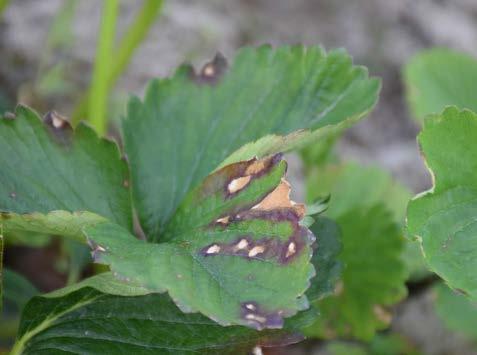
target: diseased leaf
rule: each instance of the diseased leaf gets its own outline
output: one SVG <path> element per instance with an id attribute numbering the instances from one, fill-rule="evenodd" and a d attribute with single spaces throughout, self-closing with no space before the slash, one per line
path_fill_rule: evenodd
<path id="1" fill-rule="evenodd" d="M 21 321 L 19 336 L 13 352 L 25 354 L 58 353 L 66 352 L 86 354 L 185 354 L 196 353 L 219 354 L 247 354 L 256 345 L 285 345 L 300 340 L 301 336 L 285 331 L 257 331 L 241 326 L 223 327 L 199 314 L 184 314 L 174 304 L 167 295 L 150 294 L 145 289 L 117 281 L 109 272 L 86 280 L 72 288 L 63 289 L 48 295 L 34 298 L 27 305 Z"/>
<path id="2" fill-rule="evenodd" d="M 217 167 L 257 156 L 261 157 L 296 147 L 304 140 L 311 140 L 356 121 L 370 111 L 376 101 L 380 82 L 376 79 L 369 79 L 365 68 L 353 66 L 350 57 L 342 50 L 325 53 L 320 47 L 286 46 L 275 49 L 264 46 L 256 49 L 248 48 L 240 50 L 229 69 L 223 57 L 218 56 L 197 75 L 190 67 L 182 66 L 172 78 L 152 81 L 148 88 L 143 102 L 136 98 L 129 103 L 127 118 L 123 125 L 125 147 L 132 169 L 133 195 L 141 223 L 149 239 L 156 241 L 167 228 L 167 223 L 173 216 L 185 195 Z M 314 132 L 295 132 L 301 129 Z"/>
<path id="3" fill-rule="evenodd" d="M 422 121 L 426 115 L 434 113 L 440 113 L 447 105 L 456 105 L 461 108 L 466 108 L 477 112 L 477 60 L 468 54 L 442 48 L 425 50 L 416 56 L 405 66 L 404 77 L 407 89 L 406 94 L 412 112 L 416 118 Z"/>
<path id="4" fill-rule="evenodd" d="M 185 198 L 164 234 L 163 243 L 153 244 L 135 239 L 124 229 L 111 223 L 100 223 L 84 229 L 92 248 L 96 262 L 107 264 L 117 276 L 158 292 L 168 291 L 177 304 L 186 312 L 200 312 L 223 325 L 236 324 L 246 325 L 257 329 L 282 327 L 284 318 L 308 307 L 307 297 L 303 295 L 309 286 L 309 279 L 315 274 L 311 262 L 311 244 L 314 238 L 311 232 L 298 223 L 304 215 L 304 206 L 295 204 L 289 200 L 289 185 L 283 178 L 287 165 L 278 155 L 261 160 L 252 160 L 229 165 L 211 175 L 196 189 Z"/>
<path id="5" fill-rule="evenodd" d="M 47 114 L 42 121 L 36 113 L 23 106 L 18 106 L 13 119 L 10 115 L 0 119 L 0 195 L 0 212 L 2 212 L 2 223 L 12 223 L 11 214 L 26 214 L 39 213 L 46 214 L 57 209 L 72 212 L 87 211 L 96 213 L 127 228 L 132 227 L 132 212 L 128 188 L 128 171 L 126 163 L 120 160 L 119 152 L 116 144 L 98 137 L 88 125 L 80 124 L 74 131 L 62 117 L 54 113 Z M 26 223 L 34 223 L 28 215 L 19 217 Z M 62 228 L 66 230 L 70 228 L 66 223 Z"/>
<path id="6" fill-rule="evenodd" d="M 442 283 L 439 283 L 434 289 L 437 295 L 435 306 L 436 312 L 448 329 L 464 335 L 470 340 L 477 341 L 477 303 L 470 301 L 467 297 L 452 290 Z"/>
<path id="7" fill-rule="evenodd" d="M 410 201 L 408 208 L 407 220 L 409 233 L 417 237 L 421 243 L 424 256 L 429 267 L 446 281 L 450 287 L 465 293 L 474 300 L 477 300 L 477 279 L 475 275 L 477 268 L 477 225 L 475 217 L 477 212 L 477 115 L 467 110 L 460 111 L 454 107 L 449 107 L 442 114 L 430 116 L 426 121 L 418 139 L 428 167 L 434 178 L 434 185 L 432 189 Z"/>
<path id="8" fill-rule="evenodd" d="M 403 213 L 407 192 L 395 184 L 389 176 L 377 168 L 364 168 L 354 164 L 347 165 L 329 165 L 311 171 L 307 180 L 308 198 L 313 199 L 318 196 L 331 195 L 328 209 L 324 214 L 335 220 L 342 233 L 343 252 L 337 257 L 344 265 L 341 280 L 336 289 L 336 295 L 316 303 L 322 314 L 314 325 L 305 330 L 307 335 L 328 338 L 338 336 L 353 337 L 369 341 L 377 330 L 387 326 L 391 318 L 386 308 L 405 296 L 405 284 L 406 272 L 402 258 L 404 242 L 397 220 Z"/>

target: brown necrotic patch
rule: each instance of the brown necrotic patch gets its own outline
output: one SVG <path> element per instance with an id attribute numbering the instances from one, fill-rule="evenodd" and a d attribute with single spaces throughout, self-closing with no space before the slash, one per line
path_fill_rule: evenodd
<path id="1" fill-rule="evenodd" d="M 213 60 L 209 62 L 204 65 L 199 73 L 197 73 L 191 68 L 190 72 L 190 76 L 192 80 L 198 84 L 206 84 L 213 85 L 217 84 L 226 71 L 228 66 L 225 57 L 221 53 L 217 53 Z"/>
<path id="2" fill-rule="evenodd" d="M 72 127 L 67 119 L 63 116 L 59 114 L 55 111 L 50 111 L 44 116 L 43 121 L 47 128 L 50 134 L 56 142 L 62 145 L 67 146 L 71 145 L 73 133 Z"/>

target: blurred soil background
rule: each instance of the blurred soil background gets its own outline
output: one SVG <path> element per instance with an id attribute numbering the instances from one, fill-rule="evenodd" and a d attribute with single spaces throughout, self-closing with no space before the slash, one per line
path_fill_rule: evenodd
<path id="1" fill-rule="evenodd" d="M 367 164 L 376 164 L 388 170 L 395 178 L 417 193 L 430 187 L 430 179 L 421 160 L 415 138 L 420 128 L 411 118 L 406 105 L 401 74 L 402 66 L 419 50 L 434 46 L 444 46 L 477 54 L 477 0 L 200 0 L 171 0 L 166 2 L 163 12 L 135 54 L 131 63 L 116 85 L 112 95 L 109 114 L 111 120 L 120 120 L 127 98 L 131 93 L 141 95 L 150 77 L 170 75 L 178 64 L 185 62 L 201 65 L 219 51 L 229 57 L 241 46 L 264 44 L 321 44 L 327 49 L 343 47 L 353 56 L 355 63 L 367 66 L 371 74 L 381 77 L 383 86 L 379 104 L 370 116 L 348 131 L 338 146 L 341 156 Z M 70 29 L 60 35 L 59 44 L 51 51 L 51 30 L 57 14 L 65 6 L 66 0 L 12 0 L 3 14 L 0 24 L 0 93 L 5 101 L 27 103 L 42 113 L 54 109 L 66 116 L 71 116 L 75 101 L 88 85 L 95 56 L 102 2 L 98 0 L 77 0 L 69 25 Z M 397 308 L 392 326 L 426 354 L 472 354 L 471 346 L 462 338 L 445 330 L 432 310 L 432 293 L 425 289 L 414 294 Z M 23 261 L 36 258 L 32 249 L 18 248 L 6 255 L 7 263 L 27 275 L 32 267 Z M 130 24 L 141 5 L 141 1 L 122 1 L 118 23 L 119 35 Z M 35 265 L 36 269 L 44 267 L 43 276 L 32 281 L 43 291 L 61 286 L 64 280 L 47 266 Z M 309 342 L 285 350 L 286 354 L 327 353 L 318 342 Z M 299 177 L 299 162 L 294 162 L 295 174 Z"/>

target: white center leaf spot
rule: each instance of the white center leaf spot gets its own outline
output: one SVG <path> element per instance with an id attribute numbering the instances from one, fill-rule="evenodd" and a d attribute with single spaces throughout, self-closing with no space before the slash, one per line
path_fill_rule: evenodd
<path id="1" fill-rule="evenodd" d="M 228 184 L 228 189 L 229 193 L 234 193 L 241 190 L 242 189 L 250 182 L 251 178 L 251 176 L 243 176 L 245 177 L 240 177 L 233 180 Z"/>
<path id="2" fill-rule="evenodd" d="M 246 319 L 256 321 L 260 323 L 264 323 L 266 322 L 266 318 L 261 316 L 259 316 L 255 314 L 250 313 L 245 316 Z"/>
<path id="3" fill-rule="evenodd" d="M 248 255 L 249 257 L 253 257 L 264 252 L 265 251 L 265 247 L 263 246 L 255 246 L 249 251 Z"/>
<path id="4" fill-rule="evenodd" d="M 206 76 L 211 77 L 215 75 L 215 69 L 213 65 L 214 64 L 209 64 L 204 68 L 203 73 Z"/>
<path id="5" fill-rule="evenodd" d="M 245 239 L 241 239 L 237 245 L 236 247 L 239 249 L 243 249 L 247 248 L 248 244 L 248 241 Z"/>
<path id="6" fill-rule="evenodd" d="M 230 217 L 229 216 L 225 216 L 227 217 L 220 218 L 216 220 L 216 223 L 225 224 L 227 224 L 229 221 Z"/>
<path id="7" fill-rule="evenodd" d="M 296 244 L 293 242 L 291 242 L 288 246 L 287 252 L 286 255 L 287 258 L 294 254 L 295 254 L 296 250 Z"/>
<path id="8" fill-rule="evenodd" d="M 209 254 L 216 254 L 220 252 L 221 248 L 219 245 L 215 244 L 211 246 L 207 249 L 206 253 Z"/>

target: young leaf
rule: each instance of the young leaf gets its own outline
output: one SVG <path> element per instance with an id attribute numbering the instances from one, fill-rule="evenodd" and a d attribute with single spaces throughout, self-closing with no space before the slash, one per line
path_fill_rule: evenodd
<path id="1" fill-rule="evenodd" d="M 477 299 L 477 279 L 475 275 L 477 268 L 477 225 L 475 217 L 477 213 L 477 152 L 475 144 L 477 140 L 477 115 L 467 110 L 460 111 L 454 107 L 449 107 L 442 114 L 429 117 L 425 122 L 424 127 L 418 138 L 427 165 L 434 179 L 434 185 L 432 189 L 410 201 L 408 208 L 407 220 L 409 233 L 417 237 L 421 243 L 424 256 L 429 267 L 440 276 L 453 288 L 459 290 L 475 300 Z"/>
<path id="2" fill-rule="evenodd" d="M 34 298 L 27 304 L 21 321 L 19 335 L 12 354 L 29 354 L 67 352 L 73 353 L 134 354 L 159 353 L 189 354 L 196 353 L 219 354 L 246 354 L 256 345 L 284 345 L 298 341 L 301 337 L 287 331 L 264 331 L 260 332 L 241 326 L 223 327 L 199 314 L 184 314 L 174 304 L 167 295 L 149 294 L 149 290 L 117 281 L 110 273 L 98 275 L 72 287 L 60 290 L 48 295 Z M 126 294 L 130 296 L 117 296 Z"/>
<path id="3" fill-rule="evenodd" d="M 304 207 L 289 200 L 289 185 L 283 178 L 287 164 L 277 155 L 261 160 L 254 159 L 229 165 L 211 175 L 185 198 L 164 234 L 164 242 L 159 244 L 147 243 L 134 238 L 124 229 L 112 223 L 104 222 L 85 228 L 85 233 L 92 247 L 95 260 L 108 265 L 119 278 L 130 280 L 156 292 L 168 292 L 181 309 L 188 312 L 199 311 L 223 325 L 237 324 L 250 326 L 258 329 L 282 327 L 284 318 L 308 307 L 305 294 L 315 270 L 310 262 L 312 252 L 311 245 L 314 238 L 311 232 L 298 223 L 304 214 Z"/>
<path id="4" fill-rule="evenodd" d="M 63 210 L 71 212 L 88 211 L 96 213 L 127 228 L 132 228 L 132 213 L 128 188 L 128 169 L 126 163 L 120 159 L 119 152 L 116 144 L 98 137 L 87 125 L 80 124 L 74 132 L 68 122 L 55 113 L 48 113 L 42 121 L 36 113 L 24 106 L 18 106 L 13 117 L 8 115 L 0 119 L 0 212 L 2 212 L 2 220 L 9 219 L 15 214 L 47 213 L 56 210 Z M 29 219 L 28 216 L 16 216 L 21 219 Z M 62 227 L 68 229 L 68 224 Z"/>
<path id="5" fill-rule="evenodd" d="M 152 81 L 148 88 L 143 103 L 135 97 L 129 104 L 127 117 L 123 125 L 125 147 L 132 169 L 133 195 L 141 223 L 149 239 L 157 240 L 186 194 L 215 169 L 229 156 L 245 144 L 269 135 L 255 144 L 247 145 L 234 155 L 233 159 L 227 159 L 226 164 L 285 151 L 310 135 L 305 132 L 289 137 L 279 137 L 300 130 L 311 130 L 318 135 L 324 130 L 331 131 L 333 127 L 351 124 L 370 111 L 376 101 L 380 82 L 376 79 L 369 79 L 365 68 L 353 66 L 350 58 L 344 51 L 333 51 L 327 54 L 319 47 L 286 46 L 274 49 L 267 45 L 256 49 L 246 48 L 238 52 L 230 68 L 226 64 L 225 59 L 219 55 L 197 75 L 190 67 L 181 67 L 172 78 Z"/>
<path id="6" fill-rule="evenodd" d="M 406 92 L 409 105 L 415 117 L 422 121 L 426 115 L 433 113 L 439 113 L 448 105 L 456 105 L 462 108 L 467 108 L 477 112 L 477 60 L 473 57 L 467 54 L 446 49 L 440 48 L 423 51 L 412 59 L 407 65 L 404 72 L 404 77 L 407 90 Z"/>

